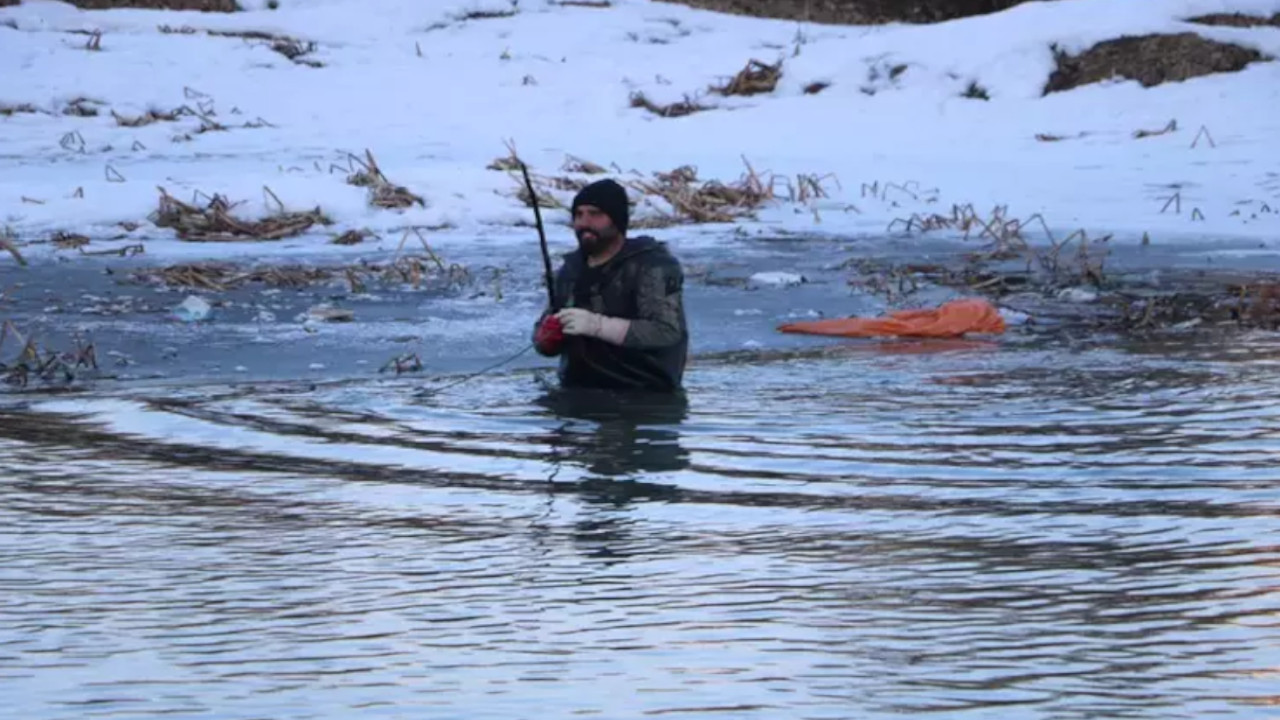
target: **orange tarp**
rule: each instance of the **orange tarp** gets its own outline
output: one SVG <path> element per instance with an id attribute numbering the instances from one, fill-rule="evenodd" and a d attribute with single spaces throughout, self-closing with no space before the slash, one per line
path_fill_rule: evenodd
<path id="1" fill-rule="evenodd" d="M 961 336 L 968 333 L 1003 333 L 1005 324 L 996 307 L 983 299 L 963 299 L 945 303 L 935 309 L 914 309 L 895 312 L 886 317 L 872 318 L 840 318 L 789 323 L 778 327 L 781 332 L 861 338 L 891 336 L 948 338 Z"/>

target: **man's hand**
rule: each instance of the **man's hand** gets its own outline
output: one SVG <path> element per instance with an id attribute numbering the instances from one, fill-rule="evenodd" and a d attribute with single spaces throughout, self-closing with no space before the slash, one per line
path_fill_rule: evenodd
<path id="1" fill-rule="evenodd" d="M 564 332 L 561 321 L 554 315 L 547 315 L 537 327 L 534 338 L 535 347 L 539 353 L 545 356 L 551 356 L 557 354 L 563 341 Z"/>
<path id="2" fill-rule="evenodd" d="M 581 308 L 567 308 L 558 312 L 555 316 L 563 327 L 564 333 L 570 335 L 582 335 L 597 337 L 600 331 L 602 316 Z"/>
<path id="3" fill-rule="evenodd" d="M 630 326 L 630 320 L 605 316 L 580 308 L 566 308 L 558 312 L 555 316 L 562 325 L 564 334 L 594 337 L 616 345 L 621 345 Z"/>

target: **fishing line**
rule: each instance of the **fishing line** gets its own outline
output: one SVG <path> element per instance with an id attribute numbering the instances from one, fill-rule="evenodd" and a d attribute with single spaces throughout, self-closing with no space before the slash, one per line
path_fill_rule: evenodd
<path id="1" fill-rule="evenodd" d="M 506 364 L 513 361 L 521 356 L 534 346 L 531 344 L 525 346 L 517 352 L 493 364 L 437 388 L 419 390 L 415 395 L 419 397 L 431 396 L 462 384 L 470 380 L 497 369 Z"/>
<path id="2" fill-rule="evenodd" d="M 544 268 L 544 279 L 548 296 L 549 310 L 553 313 L 557 310 L 555 297 L 553 268 L 538 199 L 526 165 L 523 161 L 517 157 L 535 217 Z M 534 344 L 529 344 L 514 354 L 480 370 L 437 388 L 420 390 L 416 395 L 421 397 L 434 395 L 492 371 L 518 358 L 532 348 Z M 514 156 L 514 146 L 511 147 Z"/>

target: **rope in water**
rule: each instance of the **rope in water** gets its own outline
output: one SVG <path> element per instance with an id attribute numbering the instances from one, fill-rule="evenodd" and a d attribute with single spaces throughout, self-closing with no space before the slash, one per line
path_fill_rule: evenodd
<path id="1" fill-rule="evenodd" d="M 462 384 L 468 381 L 497 369 L 515 360 L 533 348 L 532 343 L 525 346 L 516 353 L 486 367 L 437 388 L 425 388 L 419 391 L 415 394 L 420 397 L 434 395 Z"/>

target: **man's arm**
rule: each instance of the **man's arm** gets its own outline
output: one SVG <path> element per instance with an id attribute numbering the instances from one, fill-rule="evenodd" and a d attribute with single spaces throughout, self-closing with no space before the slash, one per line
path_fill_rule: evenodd
<path id="1" fill-rule="evenodd" d="M 637 286 L 637 317 L 631 320 L 622 345 L 626 347 L 643 348 L 655 348 L 671 346 L 681 341 L 684 332 L 683 301 L 683 272 L 677 261 L 670 261 L 647 266 L 641 270 Z"/>

